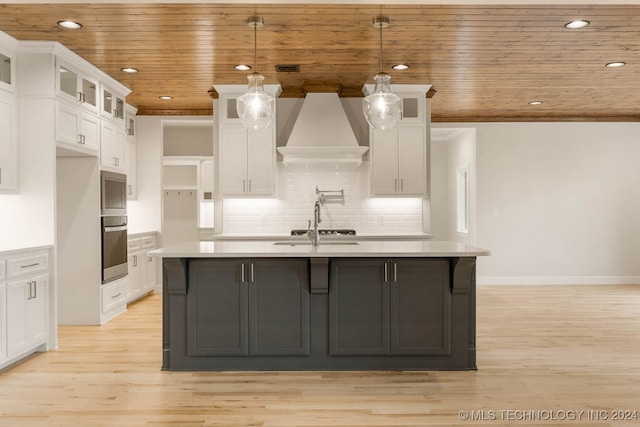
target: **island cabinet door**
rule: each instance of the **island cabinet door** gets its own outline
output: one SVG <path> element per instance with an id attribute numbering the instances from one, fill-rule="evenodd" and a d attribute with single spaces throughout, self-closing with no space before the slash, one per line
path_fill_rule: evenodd
<path id="1" fill-rule="evenodd" d="M 308 259 L 252 259 L 249 265 L 249 353 L 253 356 L 270 356 L 274 355 L 289 356 L 309 355 L 309 286 Z"/>
<path id="2" fill-rule="evenodd" d="M 386 260 L 376 259 L 332 259 L 330 267 L 330 305 L 329 309 L 330 321 L 330 355 L 335 356 L 364 355 L 377 355 L 388 354 L 389 318 L 389 287 L 387 283 L 389 270 L 389 264 Z"/>
<path id="3" fill-rule="evenodd" d="M 397 355 L 445 355 L 450 353 L 450 318 L 449 261 L 440 259 L 392 259 L 390 263 L 389 281 L 390 285 L 390 354 Z"/>
<path id="4" fill-rule="evenodd" d="M 248 302 L 247 264 L 246 260 L 236 259 L 198 259 L 189 261 L 189 275 L 187 305 L 187 337 L 188 355 L 193 356 L 237 356 L 248 355 L 248 314 L 247 310 Z"/>

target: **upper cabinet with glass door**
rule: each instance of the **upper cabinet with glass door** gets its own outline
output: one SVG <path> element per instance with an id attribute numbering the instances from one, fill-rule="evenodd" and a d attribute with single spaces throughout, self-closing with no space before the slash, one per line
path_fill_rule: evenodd
<path id="1" fill-rule="evenodd" d="M 103 118 L 108 118 L 120 123 L 124 123 L 125 118 L 125 96 L 117 92 L 107 85 L 102 85 L 102 103 L 101 114 Z"/>
<path id="2" fill-rule="evenodd" d="M 13 76 L 15 75 L 13 68 L 15 67 L 12 57 L 7 55 L 0 50 L 0 89 L 7 90 L 13 92 L 14 90 Z"/>
<path id="3" fill-rule="evenodd" d="M 0 89 L 15 93 L 16 83 L 15 79 L 16 73 L 16 65 L 15 58 L 17 46 L 16 45 L 17 41 L 11 37 L 0 31 Z"/>
<path id="4" fill-rule="evenodd" d="M 82 107 L 94 113 L 98 114 L 98 80 L 88 76 L 72 65 L 57 57 L 56 64 L 56 92 L 59 97 Z"/>

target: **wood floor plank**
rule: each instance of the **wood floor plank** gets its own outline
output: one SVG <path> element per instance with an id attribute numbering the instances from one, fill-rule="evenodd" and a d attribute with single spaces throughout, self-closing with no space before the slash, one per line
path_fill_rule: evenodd
<path id="1" fill-rule="evenodd" d="M 309 427 L 386 426 L 454 426 L 485 425 L 543 427 L 587 424 L 591 427 L 630 427 L 640 425 L 640 419 L 614 420 L 615 410 L 635 411 L 640 414 L 640 286 L 482 286 L 478 288 L 478 372 L 161 372 L 161 296 L 150 296 L 129 307 L 127 313 L 100 327 L 60 326 L 60 349 L 32 357 L 0 373 L 0 426 L 158 426 L 218 426 Z M 472 419 L 463 419 L 460 411 L 466 411 Z"/>

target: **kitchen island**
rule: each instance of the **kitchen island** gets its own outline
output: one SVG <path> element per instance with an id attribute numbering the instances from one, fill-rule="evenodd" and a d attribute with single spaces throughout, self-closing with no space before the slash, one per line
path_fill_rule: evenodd
<path id="1" fill-rule="evenodd" d="M 476 368 L 475 327 L 475 257 L 489 255 L 488 251 L 454 242 L 430 241 L 352 241 L 328 240 L 315 247 L 303 239 L 285 241 L 225 241 L 189 243 L 152 251 L 149 255 L 163 257 L 163 370 L 467 370 Z"/>

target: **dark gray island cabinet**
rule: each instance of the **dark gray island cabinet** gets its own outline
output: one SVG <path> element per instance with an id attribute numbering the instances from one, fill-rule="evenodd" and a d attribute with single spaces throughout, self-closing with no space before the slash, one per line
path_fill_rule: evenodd
<path id="1" fill-rule="evenodd" d="M 338 250 L 294 250 L 276 255 L 271 251 L 234 251 L 227 247 L 201 251 L 160 250 L 154 255 L 163 257 L 163 370 L 467 370 L 476 368 L 475 301 L 475 275 L 476 255 L 487 255 L 486 251 L 474 248 L 452 251 L 391 251 L 387 244 L 381 252 L 342 253 Z"/>

